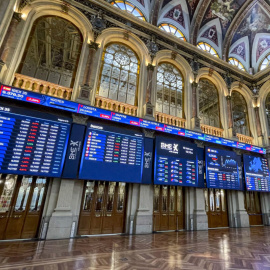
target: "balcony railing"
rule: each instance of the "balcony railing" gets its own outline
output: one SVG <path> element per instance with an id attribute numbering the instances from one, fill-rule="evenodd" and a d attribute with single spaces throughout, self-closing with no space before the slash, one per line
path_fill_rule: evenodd
<path id="1" fill-rule="evenodd" d="M 171 115 L 163 114 L 165 113 L 156 112 L 155 119 L 158 122 L 162 123 L 179 127 L 184 128 L 185 128 L 185 126 L 186 120 L 179 117 L 176 117 Z"/>
<path id="2" fill-rule="evenodd" d="M 137 111 L 138 107 L 136 106 L 131 105 L 114 100 L 113 100 L 99 96 L 96 96 L 95 102 L 95 106 L 101 108 L 117 112 L 129 115 L 136 116 L 137 116 Z"/>
<path id="3" fill-rule="evenodd" d="M 203 133 L 219 137 L 223 137 L 223 134 L 224 130 L 216 127 L 210 126 L 203 124 L 201 124 L 201 129 L 203 132 Z"/>
<path id="4" fill-rule="evenodd" d="M 248 144 L 252 144 L 250 145 L 254 144 L 254 140 L 253 137 L 248 136 L 241 134 L 237 133 L 236 135 L 239 141 L 239 142 Z"/>
<path id="5" fill-rule="evenodd" d="M 40 93 L 60 98 L 68 100 L 70 100 L 73 89 L 62 86 L 52 83 L 38 79 L 16 73 L 14 78 L 13 85 L 15 87 L 21 88 L 26 90 Z"/>

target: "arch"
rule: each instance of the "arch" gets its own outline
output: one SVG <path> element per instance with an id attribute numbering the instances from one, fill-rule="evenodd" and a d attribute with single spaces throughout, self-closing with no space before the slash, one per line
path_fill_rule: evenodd
<path id="1" fill-rule="evenodd" d="M 201 78 L 199 79 L 198 88 L 198 98 L 199 108 L 198 113 L 199 111 L 199 117 L 201 120 L 201 124 L 202 124 L 219 128 L 221 128 L 220 109 L 219 100 L 219 92 L 216 86 L 213 82 L 206 78 Z"/>
<path id="2" fill-rule="evenodd" d="M 187 128 L 189 128 L 189 120 L 191 119 L 191 115 L 192 107 L 190 103 L 191 101 L 191 84 L 187 82 L 189 82 L 194 80 L 192 70 L 189 64 L 181 55 L 177 54 L 176 55 L 172 54 L 172 51 L 168 50 L 162 50 L 157 53 L 157 54 L 153 61 L 153 65 L 157 67 L 160 63 L 165 63 L 163 62 L 169 63 L 176 67 L 180 72 L 182 74 L 184 87 L 183 90 L 184 95 L 183 96 L 183 116 L 186 120 Z M 154 84 L 152 99 L 152 104 L 156 104 L 156 100 L 157 92 L 156 85 Z M 155 72 L 153 77 L 153 81 L 157 81 L 157 72 Z"/>
<path id="3" fill-rule="evenodd" d="M 97 94 L 102 97 L 108 98 L 114 100 L 124 103 L 137 106 L 138 82 L 139 75 L 140 71 L 140 62 L 138 57 L 135 52 L 126 45 L 119 43 L 110 43 L 104 48 L 102 60 L 102 64 L 100 72 L 100 77 L 99 84 L 97 90 Z"/>
<path id="4" fill-rule="evenodd" d="M 78 90 L 80 73 L 82 72 L 83 61 L 86 49 L 87 42 L 93 39 L 92 27 L 88 19 L 79 10 L 72 6 L 69 6 L 69 13 L 63 13 L 62 6 L 62 1 L 56 0 L 48 1 L 50 0 L 38 0 L 24 7 L 22 11 L 25 22 L 21 22 L 20 24 L 23 24 L 23 29 L 18 28 L 16 35 L 18 36 L 18 42 L 11 60 L 9 68 L 4 79 L 4 83 L 8 84 L 12 84 L 13 79 L 15 71 L 18 67 L 23 55 L 27 42 L 31 30 L 34 22 L 41 17 L 50 15 L 59 17 L 67 20 L 73 24 L 79 29 L 80 29 L 84 40 L 83 45 L 81 52 L 81 56 L 78 64 L 77 75 L 74 84 L 73 89 Z M 76 93 L 76 91 L 73 91 L 73 98 Z"/>
<path id="5" fill-rule="evenodd" d="M 98 50 L 98 54 L 96 58 L 97 63 L 94 89 L 98 89 L 99 77 L 99 73 L 101 69 L 102 59 L 102 55 L 105 48 L 108 44 L 116 43 L 120 43 L 125 45 L 132 49 L 137 55 L 140 61 L 140 72 L 138 86 L 138 116 L 143 115 L 143 106 L 145 102 L 146 87 L 147 79 L 147 65 L 151 62 L 151 58 L 148 51 L 147 47 L 139 37 L 131 33 L 127 33 L 126 30 L 119 28 L 106 28 L 97 39 L 96 42 L 100 44 L 100 49 Z M 92 99 L 91 101 L 94 105 L 95 96 L 96 95 L 92 95 Z"/>
<path id="6" fill-rule="evenodd" d="M 159 26 L 159 28 L 165 32 L 166 32 L 173 35 L 174 36 L 180 39 L 181 40 L 186 41 L 186 37 L 185 36 L 178 28 L 171 24 L 165 23 L 161 23 Z"/>
<path id="7" fill-rule="evenodd" d="M 166 62 L 160 62 L 157 67 L 156 91 L 156 111 L 170 115 L 178 117 L 183 118 L 183 99 L 184 93 L 183 89 L 184 87 L 183 76 L 179 70 L 176 66 L 170 63 Z"/>

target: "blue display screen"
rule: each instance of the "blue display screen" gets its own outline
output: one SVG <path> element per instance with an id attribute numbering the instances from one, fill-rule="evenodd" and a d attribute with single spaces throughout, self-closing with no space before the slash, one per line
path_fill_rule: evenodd
<path id="1" fill-rule="evenodd" d="M 270 190 L 269 168 L 267 159 L 262 157 L 257 156 L 243 155 L 245 176 L 246 188 L 249 191 L 256 191 L 269 192 Z"/>
<path id="2" fill-rule="evenodd" d="M 0 89 L 0 96 L 34 104 L 41 105 L 49 107 L 77 113 L 98 118 L 120 123 L 149 129 L 166 133 L 209 142 L 217 144 L 231 147 L 262 154 L 266 154 L 266 149 L 259 147 L 237 142 L 232 140 L 222 138 L 209 135 L 199 132 L 189 130 L 153 121 L 151 121 L 136 117 L 113 112 L 99 108 L 89 106 L 49 96 L 23 90 L 8 86 L 2 85 Z"/>
<path id="3" fill-rule="evenodd" d="M 241 173 L 241 159 L 235 152 L 212 148 L 207 147 L 205 151 L 206 172 L 207 186 L 209 188 L 225 189 L 238 190 L 243 190 L 242 180 Z"/>
<path id="4" fill-rule="evenodd" d="M 82 158 L 79 175 L 79 179 L 93 180 L 116 181 L 123 182 L 138 183 L 142 183 L 143 156 L 144 150 L 144 137 L 142 133 L 136 133 L 132 131 L 115 128 L 111 126 L 95 124 L 89 123 L 86 134 L 83 150 Z"/>
<path id="5" fill-rule="evenodd" d="M 27 112 L 18 108 L 8 107 L 4 105 L 0 105 L 0 173 L 4 173 L 30 175 L 34 175 L 48 177 L 60 177 L 62 171 L 70 129 L 71 118 L 64 118 L 29 110 Z"/>
<path id="6" fill-rule="evenodd" d="M 156 184 L 187 186 L 198 187 L 198 176 L 197 155 L 196 151 L 198 147 L 194 144 L 182 141 L 156 136 L 155 161 L 155 168 L 154 183 Z"/>

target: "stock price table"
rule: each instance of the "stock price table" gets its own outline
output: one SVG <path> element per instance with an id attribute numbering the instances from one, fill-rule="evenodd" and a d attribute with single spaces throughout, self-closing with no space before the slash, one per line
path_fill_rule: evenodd
<path id="1" fill-rule="evenodd" d="M 247 190 L 252 191 L 259 191 L 266 192 L 270 191 L 270 186 L 269 169 L 268 162 L 266 158 L 255 156 L 243 155 L 244 161 L 244 166 L 245 176 L 246 186 Z"/>
<path id="2" fill-rule="evenodd" d="M 239 177 L 239 173 L 241 173 L 241 170 L 239 170 L 240 162 L 240 157 L 237 156 L 237 154 L 231 151 L 227 151 L 218 149 L 210 148 L 206 148 L 206 169 L 207 187 L 210 188 L 238 190 L 243 190 L 242 183 Z"/>
<path id="3" fill-rule="evenodd" d="M 33 113 L 34 117 L 27 115 L 22 115 L 27 112 L 15 108 L 0 106 L 0 173 L 5 173 L 31 175 L 54 177 L 60 177 L 65 155 L 67 141 L 69 136 L 70 124 L 69 119 L 60 118 L 43 114 L 37 112 Z M 38 116 L 46 117 L 51 119 L 38 118 Z M 53 121 L 52 119 L 57 120 L 59 121 Z"/>
<path id="4" fill-rule="evenodd" d="M 140 183 L 142 178 L 143 138 L 141 134 L 126 133 L 118 129 L 113 129 L 113 133 L 108 126 L 100 126 L 92 125 L 88 128 L 87 135 L 85 140 L 84 149 L 80 172 L 80 179 L 86 179 L 99 180 L 116 181 Z"/>

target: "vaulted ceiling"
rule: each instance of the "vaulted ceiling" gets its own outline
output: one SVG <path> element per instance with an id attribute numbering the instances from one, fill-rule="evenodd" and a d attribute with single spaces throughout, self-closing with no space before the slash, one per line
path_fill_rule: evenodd
<path id="1" fill-rule="evenodd" d="M 189 43 L 196 45 L 200 42 L 206 42 L 214 48 L 220 57 L 226 61 L 232 56 L 242 63 L 246 70 L 251 73 L 255 73 L 259 71 L 259 66 L 264 58 L 270 53 L 270 0 L 126 0 L 135 5 L 144 15 L 147 21 L 157 26 L 165 23 L 170 24 L 177 28 L 182 32 Z"/>

